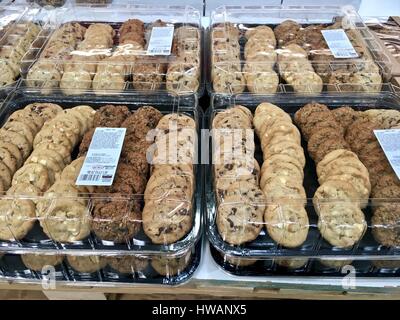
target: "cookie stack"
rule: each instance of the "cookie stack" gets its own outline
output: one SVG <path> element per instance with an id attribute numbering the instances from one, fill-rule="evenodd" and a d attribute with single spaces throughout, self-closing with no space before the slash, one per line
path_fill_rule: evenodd
<path id="1" fill-rule="evenodd" d="M 241 64 L 240 48 L 239 39 L 240 33 L 237 27 L 230 23 L 226 23 L 215 26 L 213 29 L 211 35 L 212 65 L 212 72 L 211 76 L 212 78 L 214 91 L 218 93 L 240 93 L 244 91 L 245 87 L 245 80 L 242 73 Z"/>
<path id="2" fill-rule="evenodd" d="M 194 119 L 184 114 L 173 113 L 164 116 L 158 123 L 156 132 L 153 156 L 151 160 L 152 166 L 152 172 L 144 193 L 145 203 L 143 211 L 143 230 L 153 243 L 164 245 L 174 243 L 182 238 L 191 230 L 193 217 L 192 208 L 192 201 L 195 188 L 195 179 L 193 167 L 197 154 L 197 140 L 196 125 Z"/>
<path id="3" fill-rule="evenodd" d="M 373 132 L 374 129 L 378 129 L 396 126 L 398 121 L 398 114 L 387 110 L 372 110 L 374 109 L 362 113 L 361 117 L 350 126 L 347 131 L 346 138 L 352 149 L 357 154 L 368 170 L 369 174 L 371 178 L 373 203 L 372 232 L 377 242 L 386 246 L 400 246 L 400 231 L 398 227 L 398 222 L 400 218 L 400 208 L 396 202 L 400 197 L 400 182 L 387 159 L 376 138 Z"/>
<path id="4" fill-rule="evenodd" d="M 10 196 L 25 195 L 29 199 L 2 200 L 1 207 L 1 213 L 5 216 L 12 214 L 15 220 L 8 219 L 7 226 L 11 231 L 2 235 L 7 239 L 22 239 L 32 227 L 35 221 L 35 200 L 28 197 L 34 197 L 47 190 L 60 176 L 62 170 L 70 158 L 73 147 L 73 143 L 69 139 L 76 138 L 76 142 L 89 124 L 86 119 L 90 113 L 85 107 L 78 107 L 65 112 L 59 105 L 47 103 L 36 103 L 26 106 L 23 110 L 11 115 L 5 126 L 10 130 L 19 130 L 11 136 L 8 132 L 1 132 L 4 149 L 12 143 L 18 143 L 22 154 L 14 157 L 14 161 L 22 161 L 26 160 L 23 166 L 12 175 L 12 186 L 6 193 Z M 68 144 L 68 149 L 61 141 Z M 83 131 L 75 132 L 76 128 Z M 34 149 L 31 155 L 32 145 Z"/>
<path id="5" fill-rule="evenodd" d="M 337 121 L 335 116 L 325 105 L 311 102 L 296 112 L 295 119 L 308 143 L 309 153 L 316 163 L 318 179 L 320 185 L 314 195 L 314 207 L 319 217 L 318 226 L 322 236 L 333 246 L 344 248 L 352 246 L 360 240 L 366 229 L 366 224 L 362 208 L 366 207 L 371 189 L 368 172 L 355 153 L 351 152 L 348 145 L 344 139 L 345 128 Z M 340 119 L 339 112 L 336 116 Z"/>
<path id="6" fill-rule="evenodd" d="M 88 89 L 92 87 L 92 78 L 96 70 L 96 62 L 102 60 L 111 49 L 115 32 L 111 26 L 107 24 L 97 23 L 89 26 L 85 33 L 84 39 L 77 47 L 77 51 L 72 56 L 71 63 L 67 63 L 64 68 L 64 72 L 60 84 L 60 89 L 67 89 L 66 92 L 76 94 L 82 93 L 84 89 Z M 79 90 L 70 90 L 72 89 L 81 89 Z"/>
<path id="7" fill-rule="evenodd" d="M 146 151 L 150 144 L 146 139 L 148 132 L 154 129 L 162 115 L 157 109 L 149 106 L 141 107 L 132 114 L 129 111 L 125 106 L 116 106 L 108 105 L 99 109 L 99 116 L 95 121 L 95 126 L 104 126 L 123 127 L 127 128 L 120 160 L 112 186 L 108 187 L 96 187 L 96 192 L 106 194 L 104 195 L 95 195 L 93 201 L 94 207 L 93 214 L 92 229 L 100 239 L 117 243 L 122 243 L 127 242 L 139 232 L 140 228 L 141 217 L 139 197 L 144 191 L 146 186 L 148 169 L 148 165 L 146 161 Z"/>
<path id="8" fill-rule="evenodd" d="M 275 64 L 277 60 L 277 56 L 275 52 L 276 42 L 275 36 L 273 30 L 267 26 L 260 26 L 250 29 L 246 32 L 245 36 L 247 40 L 244 53 L 246 61 L 243 71 L 246 82 L 247 89 L 251 92 L 256 93 L 276 93 L 279 82 L 279 78 L 274 69 Z"/>
<path id="9" fill-rule="evenodd" d="M 11 32 L 5 39 L 2 36 L 2 46 L 0 52 L 0 86 L 5 86 L 13 83 L 17 79 L 20 74 L 21 64 L 22 59 L 41 30 L 40 26 L 32 22 L 22 23 L 13 24 Z"/>
<path id="10" fill-rule="evenodd" d="M 122 48 L 125 50 L 143 50 L 145 43 L 145 30 L 143 21 L 136 19 L 129 19 L 120 26 L 119 33 L 119 44 L 120 44 L 118 48 Z"/>
<path id="11" fill-rule="evenodd" d="M 144 61 L 137 62 L 133 65 L 132 72 L 132 83 L 134 88 L 140 90 L 156 90 L 160 89 L 163 82 L 167 67 L 166 63 L 163 63 L 161 58 L 157 56 L 147 56 L 141 60 Z M 144 36 L 148 45 L 153 27 L 160 27 L 168 25 L 161 20 L 157 20 L 146 28 Z"/>
<path id="12" fill-rule="evenodd" d="M 176 60 L 169 64 L 166 76 L 166 86 L 168 91 L 180 94 L 178 93 L 196 92 L 199 86 L 200 68 L 199 69 L 200 61 L 200 35 L 197 28 L 189 26 L 183 26 L 176 29 L 174 33 L 173 51 L 176 55 Z"/>
<path id="13" fill-rule="evenodd" d="M 310 62 L 307 57 L 307 52 L 298 45 L 294 44 L 289 44 L 278 51 L 278 61 L 279 73 L 286 83 L 292 86 L 295 92 L 300 92 L 317 93 L 321 92 L 323 88 L 323 84 L 322 80 L 318 74 L 316 74 Z"/>
<path id="14" fill-rule="evenodd" d="M 258 236 L 263 226 L 263 216 L 265 208 L 265 199 L 263 193 L 258 185 L 260 169 L 257 161 L 254 157 L 254 134 L 252 128 L 253 117 L 251 111 L 244 107 L 239 105 L 217 113 L 212 121 L 214 178 L 217 202 L 218 203 L 216 222 L 219 233 L 223 240 L 233 245 L 238 245 L 255 240 Z"/>
<path id="15" fill-rule="evenodd" d="M 84 186 L 79 187 L 75 184 L 84 161 L 83 156 L 73 161 L 63 169 L 60 178 L 43 194 L 43 199 L 39 200 L 36 206 L 36 214 L 39 219 L 41 227 L 46 235 L 55 241 L 65 243 L 77 241 L 84 239 L 90 234 L 90 212 L 88 206 L 88 197 L 81 196 L 81 193 L 88 193 L 92 188 Z"/>
<path id="16" fill-rule="evenodd" d="M 309 223 L 307 213 L 304 207 L 306 203 L 306 194 L 303 185 L 305 161 L 304 151 L 301 146 L 301 135 L 297 128 L 292 122 L 290 115 L 275 105 L 268 103 L 262 103 L 256 108 L 253 122 L 256 132 L 260 138 L 264 161 L 261 170 L 260 186 L 264 193 L 267 201 L 271 203 L 265 210 L 264 219 L 269 234 L 274 241 L 286 247 L 298 247 L 306 240 Z"/>
<path id="17" fill-rule="evenodd" d="M 51 239 L 61 242 L 70 242 L 83 239 L 89 234 L 87 200 L 78 198 L 78 192 L 90 192 L 89 188 L 76 186 L 75 183 L 84 159 L 79 158 L 70 163 L 72 152 L 87 130 L 91 128 L 93 122 L 94 110 L 88 106 L 79 106 L 64 110 L 51 120 L 45 123 L 42 130 L 36 136 L 34 142 L 34 150 L 21 169 L 14 176 L 13 182 L 19 183 L 29 178 L 32 184 L 44 193 L 44 199 L 36 202 L 36 214 L 44 231 Z"/>
<path id="18" fill-rule="evenodd" d="M 35 222 L 35 206 L 33 201 L 28 197 L 37 196 L 49 186 L 50 173 L 54 175 L 50 177 L 55 178 L 56 172 L 52 170 L 50 162 L 40 163 L 33 163 L 29 156 L 36 137 L 41 131 L 45 122 L 55 118 L 63 109 L 59 106 L 54 104 L 40 103 L 27 105 L 24 109 L 14 112 L 0 131 L 0 150 L 1 158 L 0 167 L 2 192 L 7 190 L 7 195 L 11 197 L 19 195 L 25 196 L 27 198 L 6 199 L 0 200 L 0 238 L 4 240 L 21 239 L 29 232 Z M 40 147 L 36 154 L 45 155 L 49 158 L 50 154 L 47 147 Z M 25 161 L 25 165 L 21 166 Z"/>
<path id="19" fill-rule="evenodd" d="M 58 87 L 63 73 L 63 65 L 56 62 L 56 60 L 63 59 L 69 55 L 83 39 L 86 31 L 86 28 L 77 23 L 67 23 L 63 25 L 53 33 L 38 60 L 30 69 L 27 76 L 27 84 L 32 87 L 38 87 L 49 88 Z"/>
<path id="20" fill-rule="evenodd" d="M 144 42 L 144 26 L 143 22 L 137 19 L 130 19 L 123 23 L 119 30 L 119 44 L 110 57 L 105 58 L 102 62 L 98 64 L 96 74 L 93 80 L 93 87 L 96 92 L 103 90 L 117 90 L 122 91 L 125 87 L 125 81 L 130 72 L 131 66 L 136 61 L 135 51 L 139 50 L 143 50 Z"/>

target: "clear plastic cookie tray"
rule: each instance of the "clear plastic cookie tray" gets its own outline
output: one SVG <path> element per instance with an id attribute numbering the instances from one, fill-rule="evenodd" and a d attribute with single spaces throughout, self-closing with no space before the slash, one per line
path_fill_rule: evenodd
<path id="1" fill-rule="evenodd" d="M 363 17 L 364 21 L 373 34 L 378 38 L 378 42 L 381 42 L 382 46 L 385 49 L 382 51 L 389 59 L 389 63 L 391 67 L 391 72 L 392 76 L 400 76 L 400 22 L 392 17 Z"/>
<path id="2" fill-rule="evenodd" d="M 108 91 L 120 92 L 133 90 L 151 93 L 155 91 L 167 91 L 180 94 L 203 93 L 202 69 L 202 30 L 200 24 L 200 11 L 188 6 L 157 6 L 118 4 L 110 6 L 90 4 L 75 5 L 53 10 L 31 49 L 25 56 L 22 68 L 23 77 L 29 87 L 58 88 L 69 94 L 80 94 L 86 90 L 91 89 L 98 94 L 104 94 Z M 154 47 L 151 51 L 147 51 L 153 27 L 173 27 L 173 41 L 170 55 L 165 47 Z M 160 29 L 160 37 L 168 38 L 169 29 Z"/>
<path id="3" fill-rule="evenodd" d="M 209 92 L 223 94 L 238 94 L 244 92 L 267 94 L 284 91 L 303 93 L 318 93 L 322 91 L 334 91 L 338 85 L 345 86 L 358 85 L 361 91 L 375 91 L 381 87 L 382 82 L 390 81 L 390 64 L 381 47 L 352 7 L 326 6 L 227 6 L 217 8 L 211 12 L 210 25 L 207 35 L 207 59 L 208 63 L 207 86 Z M 347 50 L 336 50 L 333 55 L 324 38 L 322 31 L 331 32 L 327 37 L 342 44 L 349 41 L 351 45 Z M 290 86 L 281 86 L 286 83 Z"/>
<path id="4" fill-rule="evenodd" d="M 212 131 L 209 144 L 209 167 L 206 171 L 205 211 L 207 235 L 217 263 L 230 272 L 241 275 L 263 275 L 278 272 L 292 273 L 293 269 L 277 268 L 276 261 L 287 260 L 302 265 L 295 272 L 315 275 L 319 272 L 312 261 L 320 259 L 361 261 L 365 272 L 372 270 L 370 261 L 375 260 L 387 261 L 400 259 L 398 224 L 400 220 L 399 207 L 399 197 L 390 196 L 362 197 L 353 191 L 344 196 L 326 196 L 322 190 L 318 201 L 314 196 L 320 185 L 314 160 L 310 157 L 304 136 L 301 132 L 301 143 L 305 156 L 303 175 L 299 176 L 293 170 L 290 176 L 281 172 L 286 164 L 276 166 L 275 177 L 288 187 L 282 192 L 274 193 L 281 184 L 268 175 L 271 170 L 272 157 L 278 152 L 276 161 L 298 165 L 289 158 L 287 150 L 293 148 L 293 142 L 279 152 L 266 143 L 262 149 L 274 152 L 268 156 L 263 155 L 260 139 L 253 129 L 247 131 L 239 130 L 231 142 L 232 131 Z M 399 88 L 385 83 L 382 92 L 370 93 L 361 92 L 349 94 L 341 93 L 324 93 L 316 95 L 279 94 L 267 95 L 242 94 L 230 96 L 214 95 L 211 108 L 206 112 L 205 127 L 211 128 L 216 115 L 236 105 L 246 106 L 254 115 L 255 108 L 262 103 L 271 103 L 281 108 L 286 114 L 285 121 L 293 117 L 298 110 L 307 104 L 314 103 L 326 105 L 331 111 L 346 105 L 357 112 L 357 117 L 363 117 L 365 110 L 378 109 L 397 110 L 396 117 L 400 108 Z M 351 162 L 336 163 L 339 169 L 328 168 L 322 184 L 331 179 L 342 186 L 341 181 L 347 181 L 347 187 L 336 187 L 341 191 L 349 187 L 348 178 L 359 171 L 345 171 L 352 166 Z M 371 174 L 366 164 L 363 172 L 380 183 L 373 184 L 376 193 L 389 186 L 388 180 L 377 181 L 384 173 Z M 235 147 L 247 145 L 248 154 L 230 154 Z M 378 217 L 378 211 L 386 213 L 386 217 L 373 219 L 374 214 Z M 300 183 L 306 194 L 296 191 Z M 250 163 L 255 157 L 260 167 Z M 254 141 L 255 150 L 250 145 L 246 141 Z M 397 177 L 393 176 L 392 181 L 399 185 Z M 221 123 L 223 118 L 219 117 L 214 123 Z M 227 162 L 215 163 L 217 158 Z M 344 148 L 334 147 L 331 151 Z M 371 159 L 376 155 L 370 152 Z M 355 189 L 360 186 L 352 183 Z M 330 178 L 334 171 L 335 177 Z M 216 179 L 216 172 L 220 178 Z"/>
<path id="5" fill-rule="evenodd" d="M 16 86 L 19 78 L 22 61 L 25 53 L 29 51 L 35 39 L 41 30 L 41 20 L 47 16 L 45 12 L 37 8 L 28 8 L 21 6 L 4 5 L 0 7 L 0 63 L 1 65 L 0 88 L 12 88 Z"/>
<path id="6" fill-rule="evenodd" d="M 200 263 L 201 251 L 200 240 L 199 243 L 177 254 L 155 255 L 93 255 L 89 256 L 69 255 L 63 255 L 63 252 L 49 252 L 45 255 L 31 254 L 14 254 L 10 253 L 0 254 L 0 281 L 11 281 L 19 283 L 45 283 L 50 286 L 60 284 L 86 286 L 116 286 L 124 284 L 146 284 L 177 285 L 185 283 L 190 279 Z"/>
<path id="7" fill-rule="evenodd" d="M 77 160 L 79 142 L 75 147 L 59 177 L 55 179 L 55 184 L 72 185 L 72 189 L 64 187 L 48 190 L 53 186 L 49 175 L 49 184 L 42 189 L 42 184 L 34 193 L 23 190 L 16 192 L 4 191 L 0 201 L 4 205 L 0 216 L 1 232 L 0 251 L 45 253 L 49 250 L 60 250 L 72 253 L 79 249 L 80 254 L 134 254 L 175 253 L 190 248 L 200 238 L 202 221 L 201 214 L 202 175 L 200 166 L 194 161 L 186 164 L 184 172 L 165 169 L 168 179 L 173 179 L 175 175 L 184 180 L 190 193 L 179 193 L 179 185 L 175 188 L 165 180 L 165 176 L 161 170 L 152 178 L 154 167 L 139 173 L 135 162 L 121 164 L 121 156 L 116 177 L 111 187 L 97 189 L 74 186 L 78 172 L 73 164 L 82 160 L 84 156 Z M 103 114 L 112 118 L 111 112 L 118 106 L 125 106 L 126 112 L 130 114 L 144 106 L 151 106 L 161 112 L 160 116 L 181 114 L 192 121 L 193 129 L 189 132 L 194 139 L 200 133 L 202 113 L 198 108 L 196 95 L 186 96 L 177 96 L 166 94 L 162 97 L 129 93 L 109 96 L 103 96 L 100 101 L 93 92 L 87 92 L 83 97 L 65 96 L 56 88 L 45 94 L 36 89 L 18 88 L 6 100 L 0 112 L 0 118 L 3 126 L 14 112 L 32 103 L 50 103 L 57 104 L 65 110 L 80 105 L 87 105 L 96 110 L 105 105 L 114 105 Z M 136 183 L 146 184 L 145 201 L 143 194 L 129 194 L 126 187 L 138 185 Z M 43 162 L 37 151 L 37 161 L 31 156 L 22 167 L 33 161 L 46 166 L 48 173 L 52 161 Z M 195 157 L 200 153 L 199 144 L 187 145 L 185 151 L 190 150 L 190 155 Z M 157 212 L 159 219 L 165 218 L 166 224 L 160 223 L 157 228 L 152 224 L 159 221 L 151 215 L 156 214 L 154 208 L 158 208 Z M 29 174 L 19 182 L 29 181 L 37 187 L 39 182 Z M 148 203 L 147 220 L 143 225 L 141 213 Z M 143 152 L 150 151 L 157 143 L 143 145 Z M 139 152 L 129 156 L 130 161 L 140 161 Z M 126 133 L 124 145 L 136 140 Z M 152 179 L 152 189 L 147 190 L 148 179 Z M 160 174 L 163 178 L 164 183 L 156 182 Z M 165 167 L 179 160 L 171 159 Z M 76 172 L 69 183 L 69 178 L 72 171 Z M 124 170 L 124 174 L 119 175 L 118 170 Z M 144 225 L 148 225 L 147 234 L 144 229 Z M 160 155 L 163 149 L 157 149 Z M 159 168 L 164 168 L 162 161 Z M 171 128 L 170 135 L 175 132 Z M 14 183 L 18 184 L 14 175 Z"/>

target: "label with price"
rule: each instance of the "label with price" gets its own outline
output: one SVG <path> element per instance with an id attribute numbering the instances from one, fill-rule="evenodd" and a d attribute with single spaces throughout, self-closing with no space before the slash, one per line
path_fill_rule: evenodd
<path id="1" fill-rule="evenodd" d="M 76 185 L 105 186 L 111 186 L 113 182 L 115 174 L 118 164 L 122 148 L 126 131 L 126 128 L 96 128 L 89 147 L 86 157 L 76 181 Z"/>
<path id="2" fill-rule="evenodd" d="M 344 30 L 342 29 L 333 29 L 331 30 L 321 30 L 322 34 L 328 46 L 335 58 L 357 58 L 358 55 Z"/>
<path id="3" fill-rule="evenodd" d="M 171 47 L 173 39 L 174 31 L 174 26 L 169 26 L 167 27 L 153 27 L 151 34 L 147 51 L 147 55 L 171 55 Z"/>

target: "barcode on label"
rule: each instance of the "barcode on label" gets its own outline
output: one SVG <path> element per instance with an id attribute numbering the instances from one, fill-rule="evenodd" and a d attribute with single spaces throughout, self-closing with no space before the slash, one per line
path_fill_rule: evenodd
<path id="1" fill-rule="evenodd" d="M 164 54 L 166 55 L 170 53 L 170 50 L 166 49 L 159 49 L 155 48 L 150 51 L 149 52 L 153 54 Z"/>
<path id="2" fill-rule="evenodd" d="M 101 175 L 96 175 L 84 174 L 81 176 L 81 180 L 84 181 L 99 181 L 101 177 Z"/>
<path id="3" fill-rule="evenodd" d="M 357 54 L 353 54 L 353 52 L 349 51 L 351 52 L 347 51 L 343 50 L 344 51 L 337 51 L 339 50 L 335 51 L 335 55 L 339 57 L 346 57 L 344 58 L 351 57 L 357 57 Z"/>

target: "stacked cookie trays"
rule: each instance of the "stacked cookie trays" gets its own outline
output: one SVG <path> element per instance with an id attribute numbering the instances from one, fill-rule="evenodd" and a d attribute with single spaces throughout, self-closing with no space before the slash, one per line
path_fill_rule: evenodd
<path id="1" fill-rule="evenodd" d="M 67 8 L 66 12 L 56 11 L 54 19 L 45 25 L 45 32 L 41 33 L 35 45 L 25 57 L 23 67 L 25 83 L 28 87 L 61 88 L 68 94 L 80 94 L 92 88 L 97 94 L 104 94 L 110 90 L 120 92 L 129 90 L 152 91 L 166 90 L 176 94 L 190 94 L 201 89 L 200 61 L 201 37 L 199 26 L 199 13 L 190 7 L 170 9 L 165 12 L 158 11 L 156 7 L 141 6 L 137 11 L 129 6 L 117 5 L 112 8 L 88 7 L 94 12 L 94 16 L 88 16 L 84 6 Z M 174 27 L 174 34 L 170 52 L 159 55 L 149 55 L 147 51 L 153 27 Z M 153 19 L 158 14 L 162 15 L 167 21 Z M 76 18 L 71 21 L 64 22 L 65 15 Z M 116 17 L 127 17 L 123 20 L 114 21 Z M 100 23 L 95 20 L 104 21 Z"/>
<path id="2" fill-rule="evenodd" d="M 2 112 L 3 125 L 0 131 L 0 185 L 5 195 L 0 200 L 0 237 L 5 254 L 0 259 L 1 274 L 8 278 L 40 279 L 49 266 L 54 266 L 58 280 L 101 282 L 107 281 L 124 282 L 178 284 L 190 278 L 199 263 L 200 210 L 199 205 L 200 198 L 194 195 L 202 188 L 196 163 L 199 115 L 193 107 L 196 103 L 195 98 L 184 97 L 179 103 L 181 112 L 177 112 L 175 96 L 166 96 L 162 102 L 148 97 L 143 105 L 136 95 L 134 102 L 127 104 L 125 99 L 118 103 L 104 105 L 94 94 L 80 106 L 77 102 L 77 97 L 71 98 L 57 94 L 42 96 L 41 91 L 19 89 L 9 99 Z M 115 176 L 111 186 L 77 185 L 77 181 L 95 132 L 100 128 L 126 128 L 125 136 Z M 86 175 L 85 179 L 95 180 L 99 173 Z M 58 103 L 41 102 L 41 99 L 53 101 Z M 39 255 L 36 251 L 37 247 L 42 250 Z"/>
<path id="3" fill-rule="evenodd" d="M 398 96 L 389 86 L 385 92 L 376 95 L 332 93 L 328 95 L 293 95 L 290 100 L 283 94 L 265 96 L 237 95 L 229 97 L 215 95 L 209 114 L 209 126 L 213 129 L 212 164 L 209 171 L 206 191 L 208 234 L 212 255 L 218 264 L 235 275 L 260 276 L 277 274 L 288 275 L 321 275 L 342 276 L 341 269 L 350 266 L 364 276 L 398 276 L 400 264 L 395 253 L 398 246 L 398 193 L 399 181 L 375 136 L 374 130 L 399 128 Z"/>
<path id="4" fill-rule="evenodd" d="M 1 71 L 0 82 L 0 86 L 3 87 L 9 86 L 13 84 L 19 79 L 21 66 L 24 55 L 28 52 L 35 39 L 42 29 L 39 23 L 35 22 L 35 15 L 32 11 L 19 8 L 5 8 L 2 12 L 0 19 L 3 20 L 0 32 L 1 43 L 0 44 L 0 65 Z"/>
<path id="5" fill-rule="evenodd" d="M 374 92 L 379 91 L 387 72 L 382 63 L 382 54 L 376 41 L 371 40 L 367 28 L 355 12 L 346 12 L 341 7 L 320 10 L 313 8 L 299 8 L 295 10 L 289 8 L 271 9 L 260 7 L 251 9 L 237 7 L 233 8 L 221 7 L 212 12 L 210 34 L 210 55 L 209 90 L 214 93 L 225 94 L 247 92 L 263 94 L 285 91 L 304 93 L 318 93 L 322 91 L 351 91 Z M 332 31 L 344 31 L 354 50 L 354 56 L 348 58 L 344 55 L 333 55 L 322 33 Z"/>

